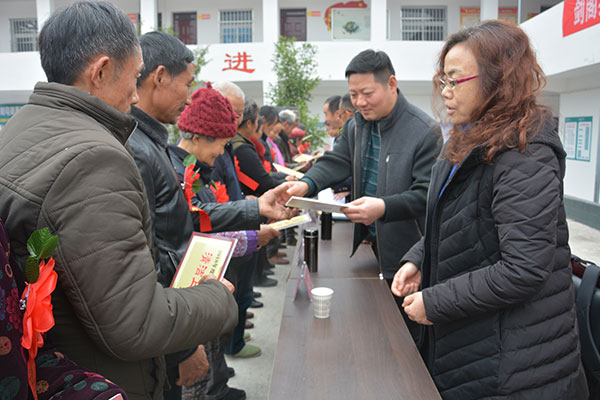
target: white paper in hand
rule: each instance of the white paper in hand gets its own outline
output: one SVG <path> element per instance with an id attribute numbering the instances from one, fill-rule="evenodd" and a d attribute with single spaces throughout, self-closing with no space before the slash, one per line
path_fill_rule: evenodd
<path id="1" fill-rule="evenodd" d="M 317 211 L 327 212 L 334 213 L 341 213 L 343 208 L 347 207 L 346 205 L 333 202 L 328 202 L 311 199 L 300 197 L 292 196 L 285 205 L 289 207 L 293 207 L 303 209 L 311 209 Z"/>

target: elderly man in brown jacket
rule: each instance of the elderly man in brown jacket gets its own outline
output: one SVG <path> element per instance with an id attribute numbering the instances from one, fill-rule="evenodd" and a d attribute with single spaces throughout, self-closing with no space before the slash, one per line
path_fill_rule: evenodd
<path id="1" fill-rule="evenodd" d="M 26 240 L 35 229 L 47 227 L 60 238 L 54 257 L 59 278 L 52 300 L 56 324 L 49 335 L 55 346 L 76 362 L 107 377 L 124 388 L 130 399 L 161 399 L 164 380 L 164 354 L 194 347 L 233 329 L 237 322 L 237 308 L 234 298 L 224 285 L 213 279 L 187 289 L 165 289 L 158 283 L 153 257 L 150 215 L 142 181 L 135 163 L 124 144 L 137 125 L 128 113 L 131 105 L 137 102 L 136 79 L 142 67 L 142 57 L 134 28 L 127 16 L 108 2 L 78 2 L 53 15 L 44 26 L 39 37 L 42 65 L 50 83 L 38 83 L 29 101 L 7 124 L 0 134 L 0 216 L 6 225 L 13 249 L 23 262 L 27 254 Z"/>

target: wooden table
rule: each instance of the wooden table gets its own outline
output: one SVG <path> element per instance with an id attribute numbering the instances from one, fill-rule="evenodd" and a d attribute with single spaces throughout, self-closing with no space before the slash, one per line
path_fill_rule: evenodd
<path id="1" fill-rule="evenodd" d="M 312 276 L 315 286 L 325 286 L 334 289 L 330 318 L 321 320 L 313 317 L 312 307 L 303 285 L 295 301 L 293 296 L 300 272 L 294 266 L 288 283 L 269 396 L 269 400 L 308 399 L 441 399 L 415 346 L 385 281 L 380 279 L 376 260 L 369 246 L 361 246 L 353 258 L 348 258 L 351 251 L 352 227 L 350 223 L 338 222 L 334 225 L 332 241 L 320 241 L 319 252 L 319 271 Z"/>

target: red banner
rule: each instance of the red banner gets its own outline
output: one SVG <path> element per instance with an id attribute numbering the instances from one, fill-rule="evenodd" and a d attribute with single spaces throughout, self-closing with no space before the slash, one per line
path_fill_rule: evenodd
<path id="1" fill-rule="evenodd" d="M 597 0 L 564 0 L 563 17 L 563 37 L 564 37 L 592 26 L 600 23 L 600 2 Z"/>

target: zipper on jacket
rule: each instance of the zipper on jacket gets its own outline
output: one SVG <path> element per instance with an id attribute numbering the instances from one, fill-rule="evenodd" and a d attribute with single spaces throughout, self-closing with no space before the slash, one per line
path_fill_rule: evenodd
<path id="1" fill-rule="evenodd" d="M 356 119 L 354 122 L 354 177 L 356 178 L 358 177 L 357 156 L 357 132 Z M 358 193 L 358 187 L 357 183 L 358 179 L 353 179 L 353 181 L 354 191 L 352 200 L 355 200 Z"/>
<path id="2" fill-rule="evenodd" d="M 379 277 L 382 281 L 384 278 L 382 266 L 382 259 L 383 255 L 380 248 L 379 231 L 378 227 L 380 223 L 379 219 L 374 222 L 375 224 L 375 228 L 376 234 L 375 241 L 377 248 L 378 257 Z M 381 124 L 377 123 L 377 132 L 379 136 L 380 142 L 380 152 L 383 147 L 382 142 L 382 138 L 380 130 L 380 125 Z M 387 163 L 389 160 L 389 154 L 388 154 L 385 161 L 386 167 L 386 174 L 387 172 Z M 378 182 L 380 177 L 378 172 Z M 378 164 L 378 171 L 379 169 L 379 162 Z"/>
<path id="3" fill-rule="evenodd" d="M 423 237 L 424 236 L 422 232 L 417 219 L 412 220 L 414 221 L 418 232 L 421 237 Z"/>

